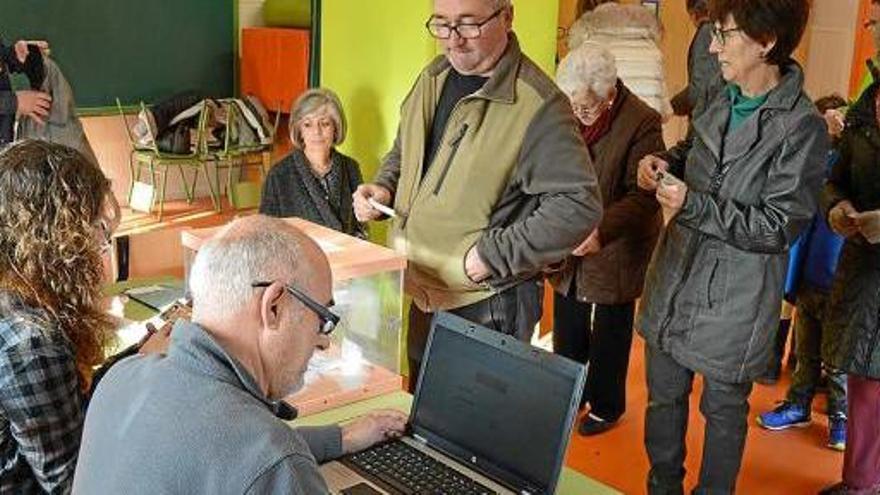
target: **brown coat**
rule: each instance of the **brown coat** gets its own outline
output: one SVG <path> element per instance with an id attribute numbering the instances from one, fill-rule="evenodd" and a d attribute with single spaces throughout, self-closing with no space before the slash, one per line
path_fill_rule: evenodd
<path id="1" fill-rule="evenodd" d="M 618 93 L 613 110 L 615 114 L 609 131 L 589 148 L 598 178 L 605 213 L 599 226 L 599 236 L 602 248 L 598 253 L 581 258 L 570 256 L 562 272 L 550 279 L 558 293 L 568 294 L 573 276 L 577 275 L 577 296 L 580 301 L 603 304 L 620 304 L 633 301 L 641 295 L 645 272 L 659 233 L 661 222 L 658 205 L 652 193 L 639 189 L 636 184 L 638 162 L 646 155 L 665 150 L 662 135 L 660 115 L 631 92 L 618 80 Z"/>

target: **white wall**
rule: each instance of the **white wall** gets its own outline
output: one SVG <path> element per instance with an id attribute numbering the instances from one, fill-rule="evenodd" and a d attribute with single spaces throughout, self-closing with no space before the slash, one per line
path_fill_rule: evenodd
<path id="1" fill-rule="evenodd" d="M 811 38 L 805 71 L 805 85 L 807 93 L 814 99 L 833 93 L 847 97 L 850 76 L 853 60 L 854 42 L 856 34 L 859 0 L 814 0 L 809 28 Z"/>
<path id="2" fill-rule="evenodd" d="M 263 26 L 262 7 L 265 0 L 239 0 L 239 21 L 240 27 Z"/>

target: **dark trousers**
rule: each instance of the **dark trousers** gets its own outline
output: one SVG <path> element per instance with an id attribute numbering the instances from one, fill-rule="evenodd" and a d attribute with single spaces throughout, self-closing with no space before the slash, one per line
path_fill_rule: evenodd
<path id="1" fill-rule="evenodd" d="M 484 300 L 465 306 L 448 310 L 449 312 L 490 329 L 514 336 L 519 340 L 529 343 L 535 326 L 541 318 L 542 308 L 543 286 L 537 281 L 527 281 L 498 293 Z M 407 338 L 407 346 L 409 370 L 409 391 L 414 391 L 428 337 L 433 313 L 422 311 L 413 303 L 410 308 Z"/>
<path id="2" fill-rule="evenodd" d="M 554 352 L 584 364 L 588 364 L 588 372 L 581 404 L 589 402 L 593 414 L 606 421 L 616 421 L 626 410 L 626 380 L 633 332 L 634 302 L 616 305 L 593 304 L 577 300 L 575 288 L 568 296 L 554 293 L 554 321 L 553 338 Z"/>
<path id="3" fill-rule="evenodd" d="M 871 493 L 880 487 L 880 380 L 876 380 L 850 375 L 848 381 L 849 403 L 847 427 L 847 439 L 843 471 L 843 482 L 852 490 L 862 490 Z"/>
<path id="4" fill-rule="evenodd" d="M 823 365 L 821 357 L 821 350 L 823 335 L 823 321 L 825 317 L 828 295 L 818 291 L 807 289 L 798 293 L 797 314 L 794 322 L 795 342 L 795 353 L 797 357 L 797 363 L 787 397 L 788 401 L 799 404 L 809 411 L 820 378 Z M 828 378 L 828 416 L 845 416 L 847 411 L 846 394 L 846 373 L 826 366 L 826 374 Z"/>
<path id="5" fill-rule="evenodd" d="M 647 344 L 646 349 L 646 370 L 649 395 L 646 413 L 645 442 L 651 467 L 648 478 L 648 494 L 682 494 L 686 451 L 685 439 L 689 416 L 689 397 L 695 372 L 682 366 L 668 354 Z M 733 494 L 740 467 L 747 431 L 748 398 L 752 388 L 752 383 L 726 383 L 704 377 L 700 409 L 706 421 L 702 461 L 699 482 L 693 493 L 703 495 Z"/>

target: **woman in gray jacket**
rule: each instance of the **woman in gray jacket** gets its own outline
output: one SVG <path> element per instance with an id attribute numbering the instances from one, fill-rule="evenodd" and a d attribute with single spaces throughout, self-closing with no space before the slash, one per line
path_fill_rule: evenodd
<path id="1" fill-rule="evenodd" d="M 809 12 L 809 0 L 718 0 L 709 5 L 715 33 L 710 49 L 718 57 L 726 86 L 693 123 L 691 138 L 662 155 L 645 157 L 639 165 L 639 186 L 655 191 L 667 224 L 648 270 L 637 328 L 646 340 L 646 364 L 649 395 L 645 439 L 651 467 L 648 480 L 649 493 L 682 493 L 689 394 L 696 372 L 704 377 L 700 409 L 707 421 L 699 483 L 694 493 L 733 493 L 747 432 L 748 399 L 754 379 L 765 370 L 780 311 L 788 248 L 816 211 L 828 143 L 825 123 L 803 90 L 803 71 L 790 57 L 805 28 Z"/>

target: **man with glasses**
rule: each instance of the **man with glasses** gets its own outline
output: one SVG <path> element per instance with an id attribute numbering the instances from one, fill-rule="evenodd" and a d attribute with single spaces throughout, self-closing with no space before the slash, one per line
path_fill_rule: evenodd
<path id="1" fill-rule="evenodd" d="M 409 317 L 408 348 L 410 376 L 417 375 L 433 311 L 448 310 L 482 325 L 528 340 L 541 313 L 540 274 L 547 266 L 562 260 L 589 235 L 602 214 L 595 175 L 567 99 L 553 83 L 522 51 L 512 30 L 513 8 L 509 0 L 436 0 L 425 30 L 440 43 L 445 53 L 424 68 L 402 106 L 398 135 L 374 183 L 360 186 L 354 195 L 355 212 L 361 222 L 383 218 L 373 204 L 392 205 L 396 213 L 392 231 L 394 247 L 407 254 L 406 289 L 414 301 Z"/>
<path id="2" fill-rule="evenodd" d="M 377 411 L 341 426 L 292 428 L 283 421 L 294 419 L 296 411 L 281 400 L 301 388 L 305 369 L 316 347 L 324 347 L 339 318 L 332 313 L 330 265 L 314 241 L 281 220 L 258 215 L 235 221 L 200 249 L 189 278 L 193 299 L 192 322 L 178 322 L 173 331 L 167 356 L 138 356 L 121 361 L 111 369 L 98 386 L 88 411 L 74 484 L 74 493 L 254 493 L 328 494 L 317 464 L 401 434 L 407 417 L 398 411 Z"/>

